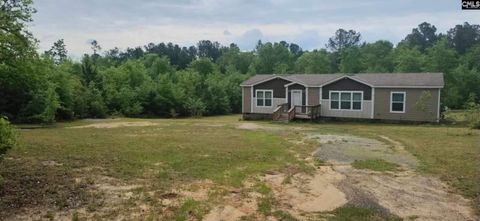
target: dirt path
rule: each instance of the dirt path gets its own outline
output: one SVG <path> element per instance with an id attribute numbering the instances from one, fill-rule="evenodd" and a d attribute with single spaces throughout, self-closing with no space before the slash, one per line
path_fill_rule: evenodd
<path id="1" fill-rule="evenodd" d="M 352 169 L 351 167 L 332 167 L 337 171 L 347 177 L 342 185 L 347 188 L 355 189 L 357 195 L 351 195 L 349 200 L 354 204 L 357 202 L 364 202 L 367 200 L 374 200 L 370 203 L 376 204 L 386 209 L 390 212 L 402 218 L 407 219 L 415 216 L 417 220 L 475 220 L 469 201 L 456 194 L 450 193 L 450 189 L 436 178 L 422 176 L 412 171 L 406 171 L 392 174 L 373 173 L 368 171 Z M 365 195 L 370 196 L 370 199 L 362 199 Z M 372 206 L 359 204 L 358 206 Z"/>
<path id="2" fill-rule="evenodd" d="M 266 175 L 263 180 L 272 188 L 275 194 L 276 198 L 280 203 L 282 208 L 294 215 L 298 216 L 305 212 L 317 212 L 330 211 L 347 203 L 346 195 L 341 190 L 337 188 L 336 184 L 345 179 L 345 176 L 332 170 L 330 167 L 322 167 L 317 171 L 313 177 L 307 176 L 303 174 L 296 174 L 291 179 L 291 183 L 283 183 L 286 178 L 284 174 Z"/>
<path id="3" fill-rule="evenodd" d="M 418 162 L 415 157 L 405 150 L 400 143 L 385 143 L 378 140 L 347 135 L 332 135 L 312 134 L 308 134 L 305 139 L 312 139 L 318 142 L 320 146 L 314 154 L 315 157 L 322 160 L 336 165 L 341 164 L 350 164 L 357 160 L 382 159 L 398 164 L 404 167 L 414 169 L 418 166 Z M 381 138 L 387 140 L 385 136 Z"/>
<path id="4" fill-rule="evenodd" d="M 417 159 L 405 149 L 401 143 L 385 136 L 380 136 L 376 139 L 372 139 L 347 135 L 309 133 L 308 131 L 301 131 L 305 135 L 303 140 L 291 141 L 298 144 L 314 140 L 319 144 L 319 148 L 313 153 L 314 158 L 327 162 L 328 166 L 319 166 L 312 177 L 300 174 L 293 175 L 291 183 L 285 183 L 286 175 L 282 174 L 266 175 L 263 179 L 273 190 L 282 210 L 287 211 L 302 221 L 306 219 L 305 213 L 329 211 L 344 205 L 348 205 L 371 208 L 375 208 L 382 212 L 394 214 L 404 219 L 427 220 L 476 220 L 469 200 L 457 194 L 453 193 L 452 189 L 436 178 L 418 174 L 415 170 L 418 165 Z M 354 169 L 350 164 L 356 160 L 368 160 L 370 159 L 382 159 L 400 165 L 402 171 L 383 173 L 367 170 Z M 279 126 L 265 126 L 254 123 L 243 123 L 237 128 L 253 130 L 280 130 Z M 306 161 L 312 161 L 308 157 Z"/>
<path id="5" fill-rule="evenodd" d="M 389 142 L 390 145 L 377 140 L 352 136 L 324 135 L 307 135 L 308 139 L 317 139 L 321 145 L 314 155 L 320 159 L 329 162 L 333 170 L 345 177 L 339 187 L 345 192 L 350 203 L 357 206 L 369 207 L 373 206 L 385 211 L 396 215 L 404 219 L 415 218 L 419 220 L 475 220 L 469 201 L 461 196 L 453 193 L 451 189 L 437 178 L 420 175 L 414 169 L 418 163 L 414 157 L 406 151 L 401 143 L 384 136 L 379 138 Z M 366 170 L 359 170 L 353 168 L 348 164 L 356 160 L 365 160 L 367 159 L 381 159 L 401 165 L 403 170 L 399 172 L 382 173 Z"/>

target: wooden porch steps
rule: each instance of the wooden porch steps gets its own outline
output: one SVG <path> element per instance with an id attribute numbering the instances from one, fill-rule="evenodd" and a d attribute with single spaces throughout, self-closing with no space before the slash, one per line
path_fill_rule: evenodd
<path id="1" fill-rule="evenodd" d="M 278 119 L 275 120 L 278 121 L 283 122 L 287 122 L 289 121 L 288 117 L 288 113 L 283 114 L 283 112 Z"/>
<path id="2" fill-rule="evenodd" d="M 275 121 L 288 122 L 294 119 L 309 119 L 313 120 L 319 118 L 320 116 L 320 105 L 310 105 L 294 106 L 289 109 L 288 108 L 288 104 L 284 104 L 278 105 L 273 114 L 273 120 Z M 299 111 L 304 111 L 305 113 L 301 112 Z M 296 111 L 298 108 L 299 112 Z"/>

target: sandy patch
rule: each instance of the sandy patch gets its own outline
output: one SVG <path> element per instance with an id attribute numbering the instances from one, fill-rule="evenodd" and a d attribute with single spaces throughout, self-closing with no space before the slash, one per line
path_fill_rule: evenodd
<path id="1" fill-rule="evenodd" d="M 283 174 L 266 175 L 264 180 L 272 189 L 276 199 L 281 204 L 280 208 L 285 211 L 287 211 L 298 218 L 300 218 L 303 213 L 330 211 L 347 203 L 346 195 L 340 190 L 336 186 L 337 183 L 345 179 L 345 176 L 333 170 L 329 167 L 321 167 L 313 177 L 302 174 L 298 174 L 293 176 L 290 183 L 285 183 L 285 175 Z"/>
<path id="2" fill-rule="evenodd" d="M 60 166 L 64 165 L 61 163 L 57 163 L 56 161 L 52 161 L 51 160 L 47 161 L 43 161 L 40 163 L 44 166 Z"/>
<path id="3" fill-rule="evenodd" d="M 238 130 L 239 129 L 254 130 L 265 129 L 265 127 L 260 125 L 256 123 L 242 123 L 237 126 Z"/>
<path id="4" fill-rule="evenodd" d="M 253 215 L 258 216 L 257 211 L 257 199 L 262 195 L 256 192 L 241 193 L 238 191 L 229 191 L 229 193 L 222 197 L 222 201 L 219 206 L 214 207 L 204 218 L 204 220 L 211 221 L 215 221 L 219 220 L 230 221 L 238 220 L 244 216 Z"/>
<path id="5" fill-rule="evenodd" d="M 197 123 L 195 124 L 194 125 L 194 126 L 198 126 L 209 127 L 222 127 L 226 126 L 226 124 L 216 123 Z"/>
<path id="6" fill-rule="evenodd" d="M 421 220 L 475 220 L 469 201 L 458 194 L 451 193 L 451 189 L 439 180 L 435 178 L 422 176 L 412 171 L 397 172 L 394 176 L 380 173 L 373 173 L 369 171 L 357 170 L 347 167 L 338 167 L 336 169 L 346 176 L 348 184 L 360 191 L 374 198 L 378 204 L 404 219 L 414 216 Z"/>
<path id="7" fill-rule="evenodd" d="M 177 194 L 183 198 L 190 198 L 199 201 L 206 201 L 208 198 L 209 191 L 215 186 L 214 182 L 210 180 L 204 180 L 202 181 L 198 181 L 188 185 L 189 186 L 185 186 L 178 188 L 180 189 L 174 189 L 172 192 Z"/>
<path id="8" fill-rule="evenodd" d="M 407 151 L 401 143 L 385 136 L 380 136 L 381 140 L 387 140 L 388 144 L 372 139 L 346 135 L 311 135 L 306 138 L 316 140 L 320 145 L 314 156 L 332 164 L 331 169 L 345 177 L 335 184 L 345 193 L 350 204 L 359 206 L 370 207 L 375 203 L 374 207 L 388 213 L 392 213 L 402 218 L 416 217 L 420 220 L 475 220 L 475 216 L 470 206 L 470 201 L 457 194 L 453 194 L 451 189 L 437 178 L 418 175 L 414 170 L 417 164 L 416 158 Z M 383 159 L 404 166 L 402 172 L 383 173 L 366 170 L 359 170 L 352 168 L 349 164 L 355 160 L 364 160 L 367 159 Z"/>
<path id="9" fill-rule="evenodd" d="M 136 127 L 155 126 L 159 124 L 148 121 L 133 121 L 131 122 L 107 122 L 95 123 L 86 125 L 70 127 L 68 128 L 103 128 L 107 129 L 110 128 L 129 127 Z"/>
<path id="10" fill-rule="evenodd" d="M 268 125 L 263 125 L 256 123 L 249 122 L 245 122 L 237 125 L 237 129 L 253 130 L 257 130 L 276 131 L 284 131 L 288 130 L 292 131 L 303 131 L 310 130 L 309 128 L 301 127 L 296 127 L 281 125 L 282 126 Z"/>
<path id="11" fill-rule="evenodd" d="M 208 221 L 236 221 L 240 219 L 241 217 L 246 215 L 246 214 L 239 210 L 231 206 L 227 205 L 223 206 L 221 206 L 217 207 L 212 210 L 205 216 L 203 220 Z"/>

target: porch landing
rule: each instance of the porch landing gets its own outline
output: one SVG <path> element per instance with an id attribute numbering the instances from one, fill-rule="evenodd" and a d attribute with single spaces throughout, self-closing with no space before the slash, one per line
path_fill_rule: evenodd
<path id="1" fill-rule="evenodd" d="M 278 105 L 276 109 L 274 111 L 272 117 L 274 121 L 281 121 L 288 122 L 294 119 L 308 119 L 312 120 L 317 119 L 320 117 L 321 113 L 320 105 L 295 105 L 289 108 L 287 107 L 289 107 L 288 103 L 283 103 L 285 104 Z"/>

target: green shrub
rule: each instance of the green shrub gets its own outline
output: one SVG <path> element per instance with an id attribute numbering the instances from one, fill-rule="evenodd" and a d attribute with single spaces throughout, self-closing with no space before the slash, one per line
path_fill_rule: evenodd
<path id="1" fill-rule="evenodd" d="M 473 129 L 480 129 L 480 119 L 476 119 L 478 120 L 473 121 L 470 123 L 470 127 Z"/>
<path id="2" fill-rule="evenodd" d="M 7 150 L 13 147 L 16 143 L 16 133 L 13 127 L 8 120 L 4 117 L 0 117 L 0 156 L 4 154 Z"/>
<path id="3" fill-rule="evenodd" d="M 476 95 L 473 93 L 471 93 L 467 101 L 464 105 L 464 108 L 467 110 L 465 114 L 465 119 L 469 122 L 469 126 L 473 129 L 480 129 L 480 104 L 476 102 Z"/>

